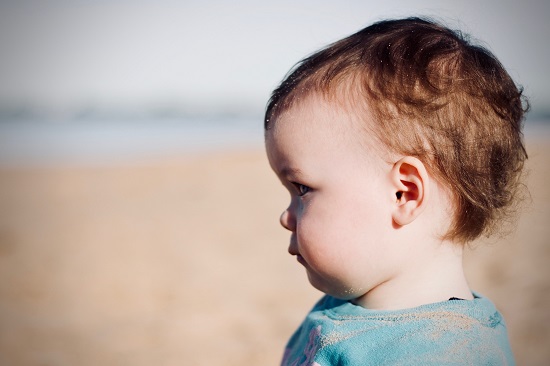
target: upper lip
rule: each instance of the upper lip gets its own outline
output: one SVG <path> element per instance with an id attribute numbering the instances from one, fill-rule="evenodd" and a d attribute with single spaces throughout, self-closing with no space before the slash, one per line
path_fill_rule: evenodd
<path id="1" fill-rule="evenodd" d="M 289 248 L 288 252 L 292 255 L 295 256 L 300 255 L 299 252 L 295 251 L 290 248 Z"/>
<path id="2" fill-rule="evenodd" d="M 295 236 L 292 236 L 290 242 L 290 244 L 288 250 L 289 253 L 294 256 L 300 255 L 300 254 L 297 247 L 297 243 L 294 237 Z"/>

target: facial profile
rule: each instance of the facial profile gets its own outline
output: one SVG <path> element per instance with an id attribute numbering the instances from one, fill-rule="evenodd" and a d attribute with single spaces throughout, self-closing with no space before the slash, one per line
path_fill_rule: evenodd
<path id="1" fill-rule="evenodd" d="M 280 116 L 272 128 L 266 134 L 266 145 L 268 157 L 272 168 L 290 194 L 290 204 L 281 216 L 281 225 L 291 232 L 289 250 L 306 269 L 310 282 L 318 289 L 339 298 L 351 299 L 359 297 L 395 275 L 411 256 L 410 248 L 403 248 L 391 239 L 390 232 L 396 230 L 395 215 L 405 197 L 412 194 L 407 186 L 403 186 L 402 180 L 396 183 L 394 166 L 383 159 L 375 148 L 366 148 L 363 138 L 358 138 L 359 131 L 351 115 L 337 105 L 317 96 L 310 96 Z M 401 192 L 402 200 L 396 200 L 396 192 Z M 396 174 L 409 174 L 402 171 Z"/>

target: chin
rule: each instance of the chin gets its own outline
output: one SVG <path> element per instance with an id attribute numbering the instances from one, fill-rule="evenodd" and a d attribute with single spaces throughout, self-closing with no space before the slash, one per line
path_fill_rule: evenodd
<path id="1" fill-rule="evenodd" d="M 334 294 L 331 294 L 331 296 L 341 300 L 350 301 L 355 300 L 363 296 L 365 294 L 359 293 L 357 293 L 351 290 L 348 290 L 346 291 Z"/>
<path id="2" fill-rule="evenodd" d="M 316 289 L 328 295 L 338 299 L 347 301 L 356 299 L 362 297 L 366 293 L 363 291 L 361 291 L 348 286 L 333 286 L 329 285 L 325 282 L 320 281 L 308 273 L 308 278 L 311 285 Z"/>

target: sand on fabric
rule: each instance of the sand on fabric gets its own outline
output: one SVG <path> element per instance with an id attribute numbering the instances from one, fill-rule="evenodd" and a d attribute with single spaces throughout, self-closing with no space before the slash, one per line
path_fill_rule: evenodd
<path id="1" fill-rule="evenodd" d="M 28 168 L 0 168 L 0 365 L 275 365 L 279 363 L 287 339 L 320 294 L 309 285 L 303 270 L 286 252 L 289 236 L 278 224 L 278 216 L 287 205 L 288 196 L 269 169 L 263 150 L 214 153 L 162 161 L 104 167 L 57 166 Z M 518 223 L 515 233 L 503 239 L 479 245 L 467 255 L 466 266 L 472 288 L 492 298 L 505 317 L 518 364 L 550 364 L 550 265 L 550 191 L 544 186 L 550 179 L 550 149 L 546 143 L 529 144 L 531 204 Z"/>

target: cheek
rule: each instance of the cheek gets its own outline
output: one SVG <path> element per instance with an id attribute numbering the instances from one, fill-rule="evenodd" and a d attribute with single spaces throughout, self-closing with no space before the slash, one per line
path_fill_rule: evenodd
<path id="1" fill-rule="evenodd" d="M 334 223 L 330 218 L 330 216 L 323 208 L 323 207 L 315 203 L 308 204 L 304 204 L 297 216 L 297 232 L 296 232 L 299 244 L 301 245 L 303 250 L 314 253 L 324 253 L 330 247 L 330 243 L 334 241 L 332 232 Z"/>
<path id="2" fill-rule="evenodd" d="M 341 195 L 338 201 L 323 200 L 321 205 L 316 201 L 304 206 L 299 214 L 297 235 L 298 239 L 304 250 L 311 252 L 320 257 L 332 256 L 334 260 L 349 260 L 349 256 L 358 255 L 375 249 L 376 243 L 381 244 L 384 240 L 386 229 L 391 228 L 391 214 L 389 220 L 376 202 L 349 195 L 343 200 Z"/>
<path id="3" fill-rule="evenodd" d="M 312 265 L 316 262 L 338 262 L 344 258 L 349 256 L 349 251 L 352 246 L 350 242 L 354 241 L 353 237 L 356 233 L 352 232 L 350 225 L 352 223 L 342 210 L 336 209 L 325 209 L 329 206 L 313 203 L 305 206 L 299 217 L 298 223 L 297 238 L 305 259 L 309 259 Z"/>

